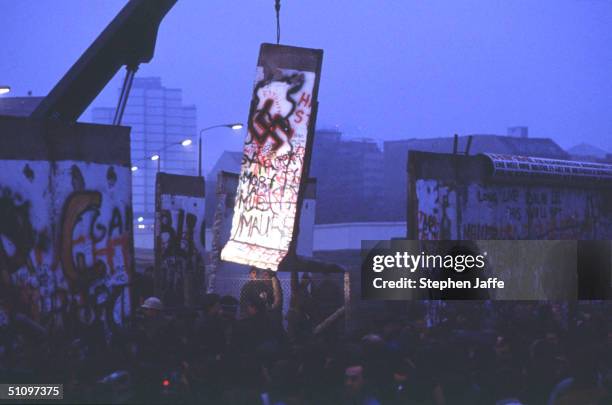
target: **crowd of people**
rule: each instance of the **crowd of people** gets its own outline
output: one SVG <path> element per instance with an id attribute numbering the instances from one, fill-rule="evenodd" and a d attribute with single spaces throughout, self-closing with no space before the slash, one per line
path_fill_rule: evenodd
<path id="1" fill-rule="evenodd" d="M 551 302 L 529 302 L 451 301 L 434 305 L 426 302 L 403 303 L 401 311 L 389 305 L 389 310 L 376 315 L 355 313 L 355 326 L 338 321 L 321 330 L 314 330 L 319 322 L 312 295 L 313 288 L 309 275 L 292 277 L 291 305 L 283 311 L 280 286 L 273 273 L 258 275 L 255 271 L 242 289 L 241 297 L 205 295 L 196 310 L 169 310 L 159 298 L 151 297 L 144 300 L 132 318 L 107 335 L 96 322 L 66 331 L 49 333 L 22 320 L 12 318 L 11 327 L 0 327 L 0 381 L 4 383 L 64 383 L 64 401 L 72 403 L 131 403 L 296 405 L 301 404 L 506 404 L 612 404 L 612 304 L 605 302 L 555 303 Z"/>

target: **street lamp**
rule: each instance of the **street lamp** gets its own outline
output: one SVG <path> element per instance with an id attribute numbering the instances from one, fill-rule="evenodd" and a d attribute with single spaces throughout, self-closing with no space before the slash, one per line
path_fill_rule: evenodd
<path id="1" fill-rule="evenodd" d="M 198 176 L 201 177 L 202 175 L 202 133 L 209 130 L 216 128 L 224 127 L 229 128 L 233 130 L 238 130 L 243 128 L 243 123 L 231 123 L 229 124 L 221 124 L 215 125 L 201 129 L 199 133 L 198 154 Z"/>
<path id="2" fill-rule="evenodd" d="M 190 139 L 186 139 L 180 142 L 175 142 L 167 145 L 156 153 L 151 156 L 150 155 L 150 160 L 155 161 L 157 161 L 157 172 L 161 171 L 160 170 L 161 157 L 161 153 L 170 147 L 178 145 L 182 145 L 183 147 L 187 147 L 191 145 L 192 144 L 192 140 Z"/>
<path id="3" fill-rule="evenodd" d="M 161 159 L 160 161 L 160 156 L 159 154 L 155 154 L 150 157 L 150 159 L 153 161 L 157 161 L 157 172 L 161 171 L 160 170 L 160 165 Z"/>
<path id="4" fill-rule="evenodd" d="M 11 89 L 10 86 L 4 85 L 0 85 L 0 95 L 4 94 L 9 93 Z"/>

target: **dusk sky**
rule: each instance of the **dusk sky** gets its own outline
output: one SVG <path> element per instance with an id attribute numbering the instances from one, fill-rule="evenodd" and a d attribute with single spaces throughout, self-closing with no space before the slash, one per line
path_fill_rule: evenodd
<path id="1" fill-rule="evenodd" d="M 347 0 L 282 0 L 282 44 L 324 49 L 324 60 L 320 87 L 318 128 L 337 126 L 346 136 L 385 139 L 446 136 L 479 133 L 505 134 L 507 126 L 526 125 L 532 137 L 551 137 L 566 148 L 585 141 L 612 152 L 612 0 L 405 0 L 401 1 Z M 259 45 L 275 41 L 274 0 L 180 0 L 162 22 L 153 61 L 140 67 L 137 76 L 161 76 L 164 86 L 183 89 L 184 103 L 198 106 L 198 128 L 225 122 L 246 121 Z M 0 83 L 12 86 L 12 96 L 47 94 L 56 83 L 125 4 L 125 0 L 0 0 L 0 44 Z M 243 136 L 222 130 L 209 132 L 205 141 L 207 169 L 222 149 L 240 149 Z M 123 69 L 91 106 L 114 106 L 124 73 Z M 92 116 L 88 110 L 80 119 L 88 122 Z"/>

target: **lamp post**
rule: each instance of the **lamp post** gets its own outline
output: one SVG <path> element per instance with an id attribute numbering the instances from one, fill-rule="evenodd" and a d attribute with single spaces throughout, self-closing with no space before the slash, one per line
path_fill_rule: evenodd
<path id="1" fill-rule="evenodd" d="M 157 172 L 161 171 L 160 170 L 160 163 L 161 161 L 160 156 L 159 154 L 155 154 L 150 157 L 150 159 L 153 161 L 157 161 Z"/>
<path id="2" fill-rule="evenodd" d="M 183 147 L 187 147 L 191 145 L 192 144 L 192 140 L 190 139 L 186 139 L 180 142 L 175 142 L 167 145 L 156 153 L 152 155 L 149 159 L 157 162 L 157 172 L 161 171 L 160 170 L 161 157 L 161 153 L 170 147 L 178 145 L 182 145 Z M 132 169 L 132 171 L 134 171 L 138 169 L 135 165 Z M 136 169 L 133 168 L 136 167 Z"/>
<path id="3" fill-rule="evenodd" d="M 230 124 L 220 124 L 211 126 L 201 129 L 199 133 L 198 152 L 198 176 L 201 177 L 202 175 L 202 133 L 209 130 L 217 128 L 224 127 L 236 130 L 243 128 L 243 123 L 232 123 Z"/>

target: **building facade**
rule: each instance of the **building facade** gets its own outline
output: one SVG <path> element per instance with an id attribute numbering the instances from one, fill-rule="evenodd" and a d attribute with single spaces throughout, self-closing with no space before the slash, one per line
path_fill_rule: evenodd
<path id="1" fill-rule="evenodd" d="M 341 131 L 333 130 L 317 130 L 314 141 L 310 170 L 310 177 L 317 178 L 317 224 L 326 223 L 360 222 L 381 220 L 384 203 L 383 196 L 384 165 L 383 154 L 376 142 L 370 139 L 342 139 Z"/>
<path id="2" fill-rule="evenodd" d="M 159 170 L 167 173 L 193 175 L 197 174 L 197 144 L 196 140 L 197 124 L 197 114 L 196 107 L 192 105 L 183 105 L 181 89 L 167 88 L 162 85 L 161 78 L 155 77 L 134 78 L 134 80 L 121 124 L 131 127 L 131 153 L 132 163 L 137 169 L 132 172 L 133 204 L 134 219 L 144 218 L 140 225 L 150 226 L 153 224 L 155 208 L 155 177 L 159 166 Z M 115 112 L 115 107 L 100 107 L 92 109 L 92 122 L 107 124 L 112 123 Z M 185 147 L 180 144 L 185 139 L 193 140 L 192 144 Z M 152 161 L 150 157 L 156 154 L 160 156 L 159 161 Z"/>

